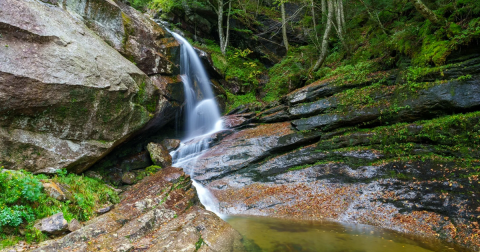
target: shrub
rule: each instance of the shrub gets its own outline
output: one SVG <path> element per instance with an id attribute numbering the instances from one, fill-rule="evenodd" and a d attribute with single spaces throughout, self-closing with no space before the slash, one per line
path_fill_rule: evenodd
<path id="1" fill-rule="evenodd" d="M 0 244 L 0 248 L 12 245 L 19 240 L 34 241 L 32 240 L 41 241 L 47 237 L 39 231 L 33 228 L 33 225 L 36 220 L 50 216 L 59 212 L 63 212 L 65 218 L 68 222 L 74 218 L 84 222 L 94 216 L 95 210 L 101 207 L 105 204 L 118 203 L 119 199 L 118 195 L 110 188 L 105 185 L 102 181 L 74 174 L 67 174 L 66 170 L 62 170 L 55 176 L 51 180 L 56 183 L 66 187 L 72 196 L 69 200 L 62 202 L 48 196 L 43 190 L 42 180 L 49 179 L 44 175 L 34 175 L 25 171 L 16 171 L 4 170 L 2 166 L 0 169 L 0 239 L 7 241 Z M 20 233 L 20 228 L 24 231 L 22 236 Z"/>

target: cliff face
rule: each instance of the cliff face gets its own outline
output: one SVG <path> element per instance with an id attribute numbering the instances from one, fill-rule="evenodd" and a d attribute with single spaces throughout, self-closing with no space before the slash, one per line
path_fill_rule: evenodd
<path id="1" fill-rule="evenodd" d="M 135 10 L 120 2 L 99 0 L 95 1 L 21 1 L 8 0 L 0 2 L 0 123 L 0 164 L 8 169 L 24 169 L 35 172 L 46 172 L 65 167 L 74 172 L 82 172 L 122 142 L 141 130 L 161 126 L 171 120 L 184 101 L 172 98 L 167 94 L 172 90 L 182 93 L 181 86 L 170 80 L 178 74 L 179 45 L 167 31 Z"/>

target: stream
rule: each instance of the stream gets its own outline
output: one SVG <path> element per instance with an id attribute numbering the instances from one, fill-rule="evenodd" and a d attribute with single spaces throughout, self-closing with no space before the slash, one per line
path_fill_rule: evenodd
<path id="1" fill-rule="evenodd" d="M 241 216 L 225 216 L 220 213 L 218 200 L 201 184 L 194 180 L 195 173 L 193 169 L 195 163 L 200 155 L 208 150 L 212 134 L 223 129 L 222 122 L 217 104 L 213 95 L 210 81 L 193 47 L 180 35 L 172 32 L 173 36 L 181 43 L 181 75 L 184 85 L 186 103 L 185 116 L 185 129 L 186 136 L 177 150 L 171 152 L 174 166 L 183 168 L 186 173 L 190 175 L 200 200 L 206 209 L 213 212 L 226 221 L 243 236 L 243 241 L 248 250 L 253 252 L 260 251 L 311 251 L 334 252 L 381 252 L 385 251 L 396 252 L 459 251 L 437 240 L 426 240 L 419 237 L 407 236 L 396 232 L 365 225 L 354 225 L 323 221 L 297 221 L 265 217 Z"/>

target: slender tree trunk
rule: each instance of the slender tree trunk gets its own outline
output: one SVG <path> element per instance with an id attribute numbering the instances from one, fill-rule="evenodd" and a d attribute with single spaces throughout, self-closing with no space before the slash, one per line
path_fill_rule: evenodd
<path id="1" fill-rule="evenodd" d="M 216 10 L 218 17 L 218 29 L 220 44 L 220 48 L 223 55 L 225 55 L 228 44 L 229 38 L 229 27 L 230 23 L 231 5 L 231 0 L 228 1 L 229 6 L 227 18 L 227 24 L 226 31 L 224 34 L 223 26 L 223 22 L 224 6 L 225 4 L 223 0 L 217 0 L 218 6 L 218 8 L 211 4 L 212 7 Z"/>
<path id="2" fill-rule="evenodd" d="M 314 0 L 311 0 L 311 11 L 312 15 L 313 27 L 315 35 L 314 42 L 315 45 L 318 49 L 318 35 L 316 27 L 317 26 L 316 24 L 316 20 L 315 9 Z"/>
<path id="3" fill-rule="evenodd" d="M 440 22 L 440 20 L 437 15 L 430 10 L 421 0 L 409 0 L 415 7 L 420 14 L 426 19 L 430 20 L 432 23 L 436 24 Z"/>
<path id="4" fill-rule="evenodd" d="M 227 19 L 226 36 L 224 44 L 224 48 L 222 50 L 222 54 L 225 55 L 228 46 L 229 38 L 229 31 L 230 21 L 231 9 L 231 5 L 232 1 L 229 1 L 229 6 L 227 18 Z"/>
<path id="5" fill-rule="evenodd" d="M 342 0 L 334 0 L 334 7 L 336 11 L 336 20 L 339 38 L 343 41 L 343 33 L 344 35 L 343 29 L 342 18 L 341 20 L 342 15 L 341 4 Z"/>
<path id="6" fill-rule="evenodd" d="M 289 46 L 287 34 L 286 23 L 285 5 L 284 1 L 282 1 L 281 4 L 282 23 L 282 29 L 283 39 L 284 45 L 287 51 L 289 50 Z"/>
<path id="7" fill-rule="evenodd" d="M 347 53 L 348 55 L 349 53 L 349 49 L 347 46 L 344 36 L 344 25 L 342 21 L 343 10 L 342 5 L 343 7 L 342 0 L 334 0 L 334 3 L 333 3 L 336 16 L 336 26 L 334 23 L 334 27 L 342 44 Z"/>
<path id="8" fill-rule="evenodd" d="M 318 70 L 323 64 L 327 56 L 328 52 L 328 39 L 329 41 L 332 25 L 333 14 L 334 10 L 333 5 L 333 0 L 327 0 L 328 4 L 328 11 L 327 22 L 324 35 L 322 41 L 321 53 L 320 56 L 312 70 L 314 72 Z"/>
<path id="9" fill-rule="evenodd" d="M 229 28 L 230 22 L 231 8 L 231 4 L 232 0 L 227 0 L 229 5 L 227 19 L 226 36 L 224 35 L 223 24 L 224 4 L 225 6 L 224 0 L 216 0 L 217 5 L 219 6 L 216 6 L 209 1 L 206 2 L 214 9 L 218 16 L 218 29 L 220 44 L 220 48 L 223 55 L 226 55 L 226 50 L 228 45 L 229 37 Z"/>
<path id="10" fill-rule="evenodd" d="M 322 23 L 325 24 L 327 19 L 326 17 L 327 15 L 327 11 L 326 0 L 322 0 L 321 2 L 322 16 Z"/>
<path id="11" fill-rule="evenodd" d="M 345 11 L 344 9 L 343 0 L 339 0 L 339 5 L 341 17 L 340 19 L 341 21 L 343 31 L 347 30 L 346 29 L 345 14 L 344 16 Z"/>
<path id="12" fill-rule="evenodd" d="M 220 44 L 220 48 L 223 54 L 225 55 L 225 53 L 223 50 L 224 46 L 224 42 L 223 23 L 223 7 L 224 5 L 223 0 L 217 0 L 218 4 L 217 14 L 218 16 L 218 28 Z"/>

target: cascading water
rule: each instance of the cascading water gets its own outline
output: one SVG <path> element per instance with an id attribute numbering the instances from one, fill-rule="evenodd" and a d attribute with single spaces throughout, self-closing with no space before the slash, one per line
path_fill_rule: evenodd
<path id="1" fill-rule="evenodd" d="M 171 153 L 173 160 L 173 166 L 184 168 L 187 174 L 193 177 L 194 173 L 192 166 L 198 156 L 209 148 L 210 136 L 223 128 L 223 123 L 220 117 L 220 112 L 214 97 L 209 78 L 197 54 L 192 46 L 183 37 L 176 33 L 171 32 L 176 39 L 180 42 L 181 46 L 180 70 L 184 88 L 186 102 L 185 113 L 185 128 L 186 136 L 177 150 Z M 202 204 L 209 210 L 220 216 L 218 209 L 218 203 L 211 193 L 199 183 L 192 179 L 198 195 Z"/>

